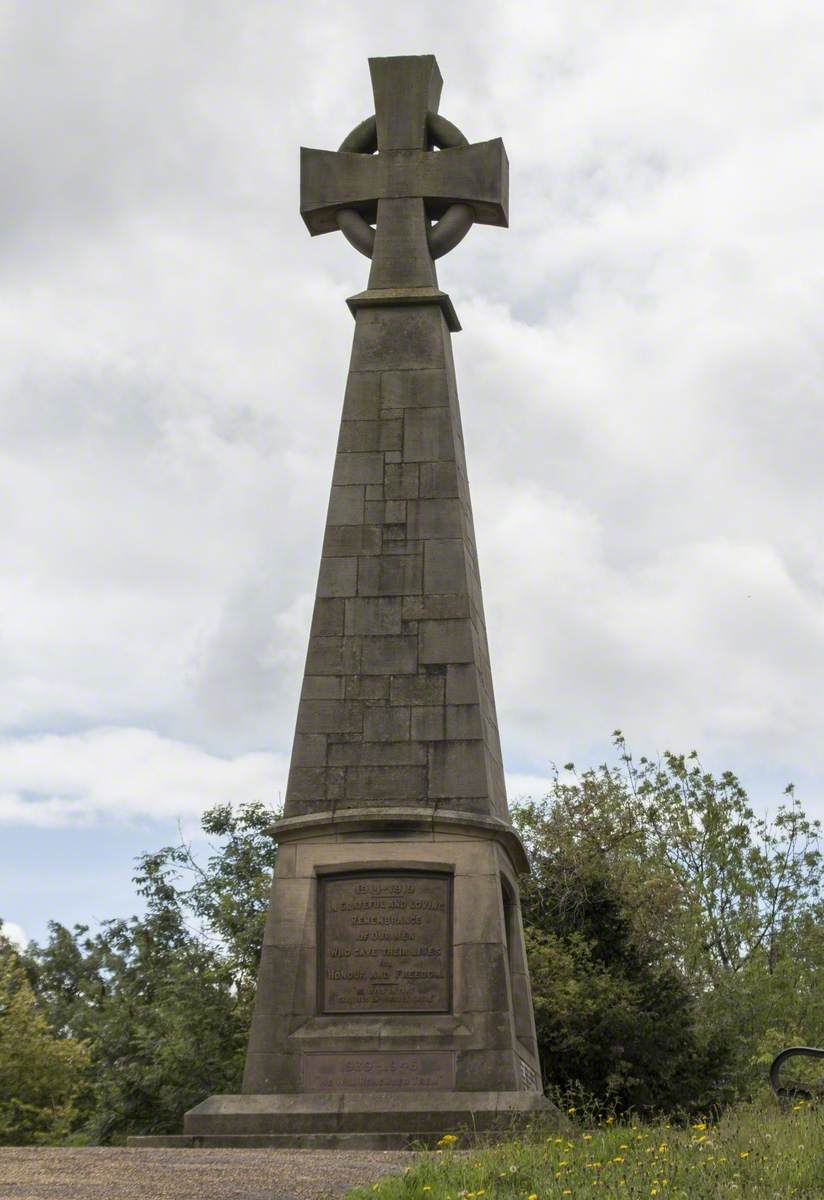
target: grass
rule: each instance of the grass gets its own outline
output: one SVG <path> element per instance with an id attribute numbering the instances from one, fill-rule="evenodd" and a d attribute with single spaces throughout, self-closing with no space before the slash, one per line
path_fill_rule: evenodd
<path id="1" fill-rule="evenodd" d="M 715 1200 L 727 1197 L 749 1200 L 824 1200 L 824 1106 L 797 1105 L 783 1113 L 774 1101 L 756 1105 L 741 1105 L 714 1124 L 701 1121 L 685 1128 L 661 1124 L 626 1123 L 610 1120 L 590 1128 L 578 1127 L 563 1135 L 541 1133 L 491 1146 L 460 1150 L 461 1140 L 447 1133 L 438 1152 L 424 1155 L 402 1175 L 352 1190 L 346 1200 L 556 1200 L 650 1200 Z"/>

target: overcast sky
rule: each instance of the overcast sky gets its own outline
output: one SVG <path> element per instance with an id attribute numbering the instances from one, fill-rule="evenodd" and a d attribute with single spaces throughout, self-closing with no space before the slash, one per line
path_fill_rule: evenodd
<path id="1" fill-rule="evenodd" d="M 601 762 L 617 725 L 638 753 L 698 749 L 710 768 L 736 770 L 759 807 L 775 804 L 790 779 L 807 808 L 824 817 L 824 555 L 822 549 L 824 406 L 824 7 L 789 0 L 506 3 L 305 3 L 155 0 L 74 4 L 21 0 L 2 3 L 0 110 L 0 916 L 40 938 L 47 919 L 92 920 L 132 912 L 132 856 L 162 844 L 216 800 L 279 799 L 284 789 L 352 329 L 344 298 L 365 286 L 368 264 L 337 235 L 310 240 L 298 214 L 298 146 L 332 148 L 372 110 L 367 55 L 435 52 L 445 81 L 441 109 L 472 141 L 503 136 L 511 162 L 511 230 L 477 227 L 438 269 L 465 328 L 454 340 L 509 795 L 541 794 L 551 761 Z"/>

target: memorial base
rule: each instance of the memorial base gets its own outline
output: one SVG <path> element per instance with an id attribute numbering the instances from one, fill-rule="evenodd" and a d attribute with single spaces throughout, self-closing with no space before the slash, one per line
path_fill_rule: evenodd
<path id="1" fill-rule="evenodd" d="M 421 809 L 347 810 L 279 821 L 275 830 L 280 846 L 263 946 L 243 1087 L 243 1094 L 323 1096 L 378 1093 L 542 1093 L 517 891 L 517 871 L 526 860 L 513 829 L 494 818 Z"/>
<path id="2" fill-rule="evenodd" d="M 460 1143 L 470 1144 L 475 1140 L 497 1140 L 516 1133 L 521 1135 L 528 1129 L 557 1129 L 566 1123 L 556 1107 L 538 1093 L 514 1092 L 419 1092 L 411 1093 L 392 1092 L 327 1094 L 227 1095 L 212 1096 L 186 1115 L 183 1135 L 134 1137 L 127 1141 L 133 1147 L 168 1148 L 302 1148 L 402 1149 L 434 1146 L 445 1133 L 458 1135 Z"/>
<path id="3" fill-rule="evenodd" d="M 512 826 L 490 816 L 437 809 L 352 810 L 281 820 L 274 829 L 280 845 L 263 947 L 242 1095 L 214 1095 L 186 1114 L 182 1136 L 131 1139 L 134 1146 L 338 1147 L 392 1149 L 435 1144 L 446 1132 L 499 1138 L 533 1123 L 558 1128 L 565 1119 L 542 1094 L 516 877 L 527 867 L 523 848 Z"/>

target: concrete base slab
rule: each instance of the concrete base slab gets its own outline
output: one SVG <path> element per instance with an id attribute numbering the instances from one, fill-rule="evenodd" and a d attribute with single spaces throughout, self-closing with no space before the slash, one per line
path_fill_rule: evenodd
<path id="1" fill-rule="evenodd" d="M 442 1092 L 386 1093 L 223 1095 L 211 1097 L 186 1115 L 184 1135 L 132 1137 L 127 1144 L 136 1147 L 196 1148 L 200 1147 L 400 1149 L 434 1145 L 446 1133 L 462 1135 L 470 1142 L 476 1135 L 485 1139 L 505 1137 L 532 1125 L 556 1129 L 566 1126 L 566 1119 L 550 1101 L 535 1092 Z"/>

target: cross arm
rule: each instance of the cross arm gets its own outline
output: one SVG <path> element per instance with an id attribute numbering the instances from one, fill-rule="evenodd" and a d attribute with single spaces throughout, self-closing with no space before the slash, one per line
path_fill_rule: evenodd
<path id="1" fill-rule="evenodd" d="M 469 204 L 478 223 L 504 226 L 508 225 L 508 161 L 502 140 L 498 138 L 485 142 L 458 146 L 437 152 L 425 150 L 402 150 L 374 155 L 301 148 L 301 214 L 311 235 L 337 231 L 337 213 L 342 209 L 355 209 L 368 221 L 375 221 L 378 199 L 423 196 L 432 219 L 438 218 L 453 204 Z"/>
<path id="2" fill-rule="evenodd" d="M 440 217 L 451 204 L 467 204 L 473 208 L 475 223 L 508 227 L 508 160 L 502 139 L 497 138 L 489 141 L 464 145 L 436 152 L 413 152 L 418 158 L 414 171 L 418 190 L 409 194 L 424 195 L 431 218 Z"/>
<path id="3" fill-rule="evenodd" d="M 383 194 L 385 165 L 380 156 L 367 154 L 320 150 L 301 147 L 300 200 L 300 213 L 312 236 L 338 230 L 337 213 L 344 208 L 356 209 L 369 221 L 375 221 L 377 200 Z"/>

